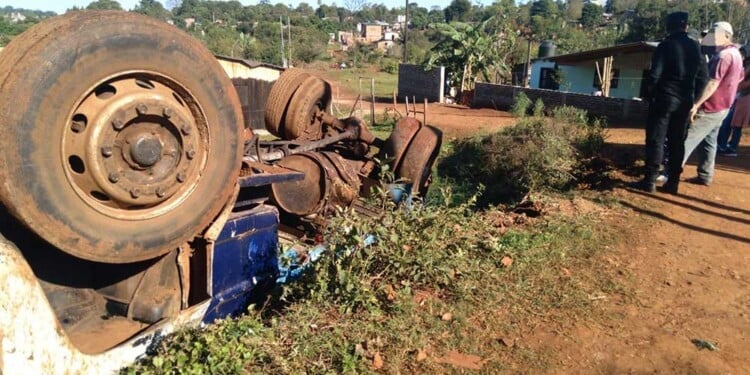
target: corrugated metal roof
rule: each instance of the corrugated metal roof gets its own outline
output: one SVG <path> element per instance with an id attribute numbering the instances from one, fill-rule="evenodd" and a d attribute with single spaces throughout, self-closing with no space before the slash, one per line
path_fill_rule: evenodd
<path id="1" fill-rule="evenodd" d="M 633 43 L 624 44 L 592 50 L 585 51 L 562 55 L 546 57 L 537 60 L 553 61 L 559 63 L 573 63 L 577 62 L 595 60 L 611 56 L 617 56 L 621 55 L 645 52 L 651 52 L 655 50 L 659 43 L 657 42 L 637 42 Z"/>

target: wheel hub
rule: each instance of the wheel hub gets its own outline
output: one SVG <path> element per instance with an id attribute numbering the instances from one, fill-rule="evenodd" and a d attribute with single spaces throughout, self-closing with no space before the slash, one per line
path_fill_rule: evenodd
<path id="1" fill-rule="evenodd" d="M 160 160 L 163 147 L 160 137 L 153 135 L 145 134 L 138 137 L 135 141 L 130 144 L 130 156 L 140 167 L 145 168 L 151 167 Z"/>
<path id="2" fill-rule="evenodd" d="M 207 157 L 208 143 L 205 120 L 200 113 L 196 114 L 183 103 L 192 101 L 184 92 L 180 92 L 165 78 L 156 79 L 128 76 L 113 79 L 96 87 L 79 105 L 63 138 L 63 151 L 68 162 L 66 170 L 70 180 L 79 195 L 93 207 L 112 216 L 131 219 L 141 219 L 163 214 L 175 206 L 188 195 L 199 178 Z"/>

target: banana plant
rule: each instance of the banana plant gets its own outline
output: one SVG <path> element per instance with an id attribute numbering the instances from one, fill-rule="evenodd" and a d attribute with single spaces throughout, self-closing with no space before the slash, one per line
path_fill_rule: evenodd
<path id="1" fill-rule="evenodd" d="M 515 46 L 516 34 L 506 20 L 495 16 L 475 25 L 467 23 L 455 22 L 448 24 L 436 24 L 432 25 L 439 35 L 439 40 L 433 49 L 432 53 L 424 64 L 427 69 L 437 66 L 445 66 L 449 74 L 451 85 L 459 86 L 463 89 L 472 89 L 476 77 L 481 76 L 485 82 L 493 82 L 493 73 L 498 73 L 503 76 L 510 72 L 508 61 Z"/>

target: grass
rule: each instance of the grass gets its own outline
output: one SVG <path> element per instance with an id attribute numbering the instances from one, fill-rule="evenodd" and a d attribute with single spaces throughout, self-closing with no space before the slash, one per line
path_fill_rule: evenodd
<path id="1" fill-rule="evenodd" d="M 547 369 L 554 354 L 514 341 L 541 321 L 561 326 L 597 315 L 596 301 L 590 296 L 621 291 L 607 276 L 612 267 L 601 260 L 600 254 L 610 233 L 595 226 L 596 218 L 589 216 L 547 218 L 527 227 L 506 230 L 497 226 L 498 211 L 476 212 L 470 204 L 450 206 L 450 193 L 445 192 L 443 203 L 416 207 L 409 211 L 389 207 L 381 218 L 367 218 L 348 211 L 339 216 L 327 238 L 334 248 L 355 250 L 349 254 L 342 250 L 324 257 L 304 283 L 278 290 L 266 306 L 251 310 L 247 316 L 213 325 L 201 331 L 191 330 L 178 333 L 161 344 L 156 355 L 122 373 L 173 373 L 185 374 L 240 373 L 294 374 L 299 373 L 434 373 L 461 372 L 461 367 L 439 363 L 449 351 L 478 356 L 483 371 L 495 373 L 519 366 L 531 372 Z M 380 241 L 367 248 L 361 246 L 363 235 L 375 233 Z M 510 266 L 502 259 L 512 259 Z M 568 269 L 577 271 L 566 275 Z"/>
<path id="2" fill-rule="evenodd" d="M 375 78 L 375 94 L 376 98 L 391 99 L 394 91 L 397 91 L 398 81 L 398 74 L 393 74 L 374 70 L 370 68 L 365 69 L 355 68 L 349 68 L 351 69 L 329 70 L 323 73 L 324 77 L 334 82 L 338 82 L 343 86 L 340 90 L 340 98 L 335 99 L 355 99 L 357 94 L 361 94 L 363 99 L 369 99 L 371 92 L 371 85 L 370 78 Z M 335 86 L 333 95 L 337 94 Z M 361 79 L 361 90 L 360 87 L 360 77 Z"/>

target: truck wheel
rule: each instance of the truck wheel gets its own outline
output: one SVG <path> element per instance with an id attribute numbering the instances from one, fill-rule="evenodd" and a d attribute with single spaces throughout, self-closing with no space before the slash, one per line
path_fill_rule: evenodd
<path id="1" fill-rule="evenodd" d="M 290 101 L 295 93 L 302 84 L 310 75 L 302 70 L 293 68 L 289 68 L 283 72 L 271 88 L 265 107 L 265 117 L 266 129 L 272 134 L 278 137 L 283 137 L 285 116 Z"/>
<path id="2" fill-rule="evenodd" d="M 210 52 L 190 36 L 163 22 L 132 12 L 74 12 L 42 22 L 11 42 L 0 55 L 0 116 L 0 199 L 13 215 L 44 239 L 66 253 L 88 260 L 109 263 L 127 263 L 153 258 L 166 253 L 198 234 L 213 220 L 229 198 L 240 170 L 242 119 L 239 100 L 231 82 Z"/>
<path id="3" fill-rule="evenodd" d="M 301 85 L 294 94 L 286 114 L 284 131 L 285 139 L 301 139 L 309 141 L 315 141 L 321 139 L 323 130 L 321 121 L 316 116 L 319 111 L 325 111 L 331 103 L 332 94 L 330 84 L 317 77 L 309 76 Z"/>

